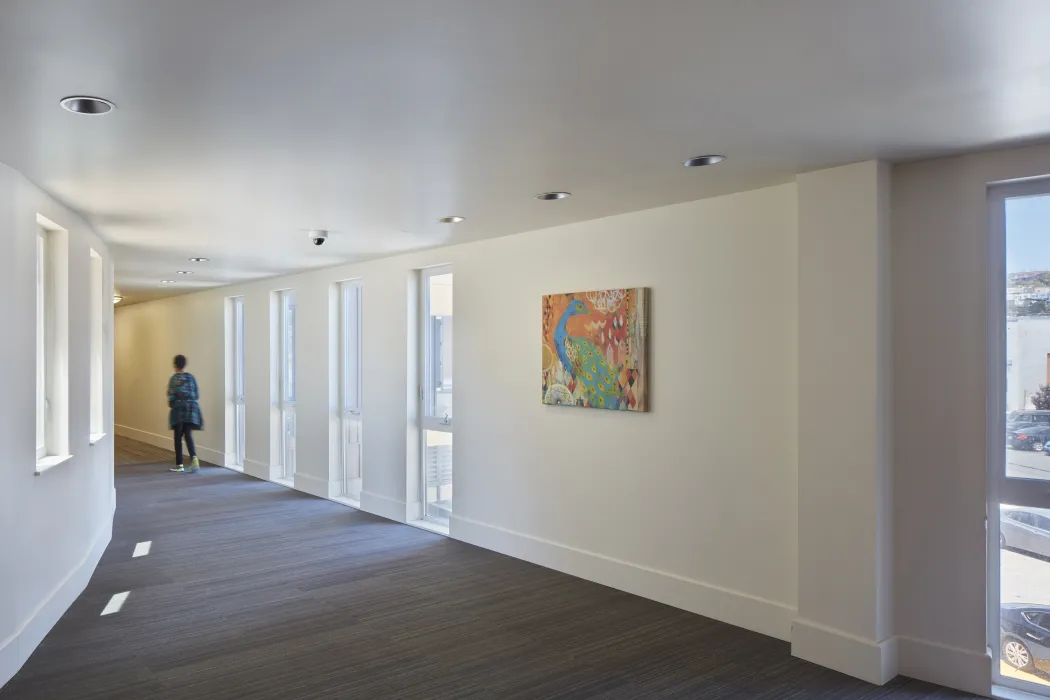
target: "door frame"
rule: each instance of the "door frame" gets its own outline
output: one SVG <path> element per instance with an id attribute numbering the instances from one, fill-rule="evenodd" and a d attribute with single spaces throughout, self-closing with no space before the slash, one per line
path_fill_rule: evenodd
<path id="1" fill-rule="evenodd" d="M 447 433 L 454 436 L 453 422 L 455 417 L 440 418 L 429 415 L 428 404 L 429 394 L 426 388 L 431 380 L 433 371 L 430 348 L 432 330 L 430 308 L 429 281 L 431 277 L 454 273 L 452 264 L 446 264 L 420 269 L 419 274 L 420 313 L 419 324 L 419 412 L 419 488 L 420 512 L 423 520 L 432 520 L 427 513 L 426 447 L 428 431 Z M 453 459 L 453 482 L 455 472 Z"/>

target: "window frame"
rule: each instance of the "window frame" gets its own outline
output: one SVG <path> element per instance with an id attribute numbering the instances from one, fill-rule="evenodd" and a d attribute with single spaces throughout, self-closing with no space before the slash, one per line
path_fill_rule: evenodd
<path id="1" fill-rule="evenodd" d="M 232 331 L 231 336 L 232 387 L 233 419 L 235 424 L 233 429 L 234 445 L 234 463 L 243 469 L 246 458 L 246 414 L 245 381 L 244 308 L 244 295 L 230 297 Z"/>
<path id="2" fill-rule="evenodd" d="M 105 263 L 102 255 L 92 248 L 90 252 L 91 277 L 90 310 L 91 325 L 90 336 L 90 438 L 93 443 L 105 434 L 104 400 L 105 368 L 106 304 L 110 302 L 111 294 L 106 294 L 105 276 Z"/>
<path id="3" fill-rule="evenodd" d="M 419 333 L 420 363 L 419 408 L 420 412 L 419 493 L 422 519 L 444 526 L 448 526 L 448 520 L 432 511 L 432 506 L 428 501 L 428 433 L 435 433 L 435 438 L 441 440 L 449 439 L 452 481 L 444 485 L 452 491 L 448 499 L 442 499 L 442 489 L 440 452 L 436 451 L 435 475 L 436 503 L 445 500 L 449 501 L 448 509 L 450 514 L 454 497 L 454 454 L 451 450 L 454 443 L 454 416 L 434 416 L 434 405 L 436 401 L 436 369 L 441 366 L 440 346 L 435 343 L 434 332 L 435 325 L 431 311 L 430 279 L 434 277 L 453 274 L 453 291 L 455 285 L 452 265 L 441 265 L 420 270 L 420 304 Z M 443 445 L 433 445 L 437 450 Z M 440 510 L 433 505 L 434 511 Z M 447 437 L 437 438 L 442 434 Z"/>
<path id="4" fill-rule="evenodd" d="M 297 356 L 295 350 L 297 339 L 296 295 L 294 289 L 286 289 L 278 292 L 278 301 L 279 393 L 278 405 L 280 421 L 280 446 L 282 477 L 286 479 L 293 479 L 296 471 L 296 442 L 297 434 L 296 397 L 297 389 L 296 372 Z M 291 427 L 289 431 L 289 418 Z"/>
<path id="5" fill-rule="evenodd" d="M 40 474 L 70 458 L 69 410 L 69 315 L 68 311 L 69 289 L 68 233 L 38 213 L 37 218 L 37 390 L 36 413 L 37 432 L 36 449 L 36 473 Z"/>
<path id="6" fill-rule="evenodd" d="M 48 315 L 49 299 L 47 277 L 48 258 L 47 249 L 47 231 L 41 227 L 36 234 L 36 290 L 35 294 L 36 312 L 36 428 L 36 459 L 41 460 L 48 455 L 48 379 L 49 369 L 48 352 Z"/>
<path id="7" fill-rule="evenodd" d="M 339 401 L 337 409 L 340 434 L 340 489 L 342 497 L 359 500 L 363 475 L 363 456 L 361 434 L 363 425 L 362 406 L 363 354 L 362 331 L 363 288 L 360 280 L 346 280 L 338 284 L 339 312 Z M 352 475 L 350 470 L 352 454 L 351 450 L 356 450 L 357 466 Z M 356 442 L 350 443 L 354 437 Z"/>
<path id="8" fill-rule="evenodd" d="M 453 274 L 452 265 L 444 265 L 421 270 L 421 356 L 421 383 L 419 389 L 421 405 L 421 422 L 423 430 L 453 433 L 454 411 L 452 416 L 435 416 L 436 393 L 435 370 L 442 366 L 443 361 L 436 350 L 433 315 L 431 315 L 430 278 Z"/>
<path id="9" fill-rule="evenodd" d="M 1047 480 L 1007 476 L 1005 460 L 1006 453 L 1007 389 L 1007 261 L 1006 201 L 1013 198 L 1050 195 L 1050 178 L 988 184 L 986 201 L 988 221 L 987 257 L 986 398 L 986 484 L 987 488 L 986 521 L 987 539 L 986 562 L 987 569 L 986 586 L 986 641 L 991 652 L 993 688 L 998 686 L 1046 697 L 1045 689 L 1028 681 L 1004 675 L 1001 670 L 1001 646 L 1000 641 L 1002 552 L 1000 548 L 1001 516 L 1003 506 L 1044 509 L 1050 507 L 1050 495 L 1046 491 Z M 1026 408 L 1025 418 L 1034 425 L 1034 415 Z M 1032 522 L 1014 521 L 1027 528 L 1035 528 Z"/>
<path id="10" fill-rule="evenodd" d="M 341 395 L 340 407 L 343 414 L 360 415 L 362 400 L 362 363 L 361 359 L 362 347 L 361 325 L 362 305 L 362 284 L 356 280 L 340 282 L 340 297 L 341 311 L 340 315 L 341 331 L 340 363 L 341 373 L 340 391 Z"/>

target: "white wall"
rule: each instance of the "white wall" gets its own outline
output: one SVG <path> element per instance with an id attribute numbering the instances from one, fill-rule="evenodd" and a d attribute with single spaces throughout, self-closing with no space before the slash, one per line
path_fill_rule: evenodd
<path id="1" fill-rule="evenodd" d="M 201 385 L 207 430 L 198 437 L 206 458 L 224 455 L 223 305 L 225 296 L 245 296 L 247 353 L 247 473 L 269 477 L 269 294 L 277 288 L 295 288 L 298 308 L 298 489 L 320 494 L 329 479 L 329 290 L 335 281 L 359 277 L 363 284 L 364 509 L 404 521 L 415 493 L 407 469 L 414 464 L 415 269 L 450 262 L 455 273 L 455 497 L 452 536 L 786 639 L 797 599 L 797 248 L 796 187 L 788 185 L 132 306 L 117 310 L 117 422 L 127 434 L 168 445 L 164 388 L 173 354 L 185 353 Z M 636 286 L 651 286 L 652 412 L 633 414 L 543 406 L 540 400 L 540 303 L 544 293 Z"/>
<path id="2" fill-rule="evenodd" d="M 0 344 L 0 365 L 5 371 L 5 400 L 0 403 L 0 439 L 4 456 L 0 463 L 0 686 L 13 675 L 86 584 L 111 535 L 114 500 L 112 434 L 89 447 L 90 413 L 90 249 L 94 248 L 105 260 L 105 285 L 112 287 L 111 265 L 106 247 L 80 219 L 45 196 L 18 173 L 0 164 L 0 271 L 5 301 L 0 307 L 0 321 L 5 341 Z M 68 230 L 69 410 L 70 461 L 35 477 L 35 274 L 37 214 Z M 105 426 L 112 426 L 112 382 L 108 375 L 103 383 L 105 394 Z M 106 326 L 105 367 L 111 367 L 111 316 L 108 310 L 103 318 Z"/>

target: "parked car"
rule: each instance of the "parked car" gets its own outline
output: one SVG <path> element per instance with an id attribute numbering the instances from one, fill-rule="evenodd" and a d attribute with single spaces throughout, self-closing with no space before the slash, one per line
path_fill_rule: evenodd
<path id="1" fill-rule="evenodd" d="M 1026 671 L 1050 671 L 1050 606 L 1023 604 L 1002 604 L 1000 614 L 1001 638 L 1001 658 L 1015 668 Z"/>
<path id="2" fill-rule="evenodd" d="M 1010 548 L 1044 557 L 1050 557 L 1050 510 L 1003 506 L 1000 510 L 1000 546 L 1006 548 Z"/>
<path id="3" fill-rule="evenodd" d="M 1037 451 L 1044 451 L 1044 447 L 1050 440 L 1050 426 L 1040 426 L 1031 424 L 1026 427 L 1016 429 L 1008 433 L 1007 438 L 1007 446 L 1012 449 L 1018 450 Z"/>
<path id="4" fill-rule="evenodd" d="M 1050 426 L 1050 410 L 1019 410 L 1008 413 L 1006 418 L 1007 434 L 1015 430 L 1033 425 L 1046 426 Z"/>

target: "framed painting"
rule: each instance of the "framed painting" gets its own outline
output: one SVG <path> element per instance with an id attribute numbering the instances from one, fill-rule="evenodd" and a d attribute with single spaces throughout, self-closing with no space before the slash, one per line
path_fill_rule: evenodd
<path id="1" fill-rule="evenodd" d="M 648 287 L 547 295 L 543 297 L 542 340 L 542 399 L 544 404 L 643 412 L 648 410 Z"/>

